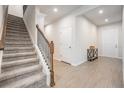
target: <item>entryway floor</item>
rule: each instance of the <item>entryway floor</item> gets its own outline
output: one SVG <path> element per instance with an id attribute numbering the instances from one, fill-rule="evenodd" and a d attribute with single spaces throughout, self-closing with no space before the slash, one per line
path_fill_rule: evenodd
<path id="1" fill-rule="evenodd" d="M 118 59 L 111 58 L 105 57 L 99 57 L 99 59 L 92 62 L 86 62 L 80 65 L 75 67 L 70 65 L 63 62 L 59 62 L 55 60 L 54 59 L 54 64 L 55 80 L 56 85 L 53 87 L 60 88 L 121 88 L 123 86 L 123 82 L 122 65 L 122 60 Z"/>

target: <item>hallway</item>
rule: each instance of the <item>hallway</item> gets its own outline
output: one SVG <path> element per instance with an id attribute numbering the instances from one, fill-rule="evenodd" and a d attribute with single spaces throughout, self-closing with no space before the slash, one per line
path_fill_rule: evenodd
<path id="1" fill-rule="evenodd" d="M 109 58 L 105 57 L 99 57 L 99 59 L 93 62 L 86 62 L 76 67 L 70 65 L 65 63 L 56 61 L 54 62 L 55 80 L 56 85 L 54 86 L 59 88 L 61 88 L 59 87 L 68 88 L 86 88 L 121 88 L 122 86 L 123 75 L 122 74 L 122 61 L 118 59 Z"/>

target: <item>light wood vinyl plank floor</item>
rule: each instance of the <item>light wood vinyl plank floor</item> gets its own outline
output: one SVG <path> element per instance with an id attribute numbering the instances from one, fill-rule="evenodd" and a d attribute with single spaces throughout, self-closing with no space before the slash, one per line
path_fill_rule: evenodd
<path id="1" fill-rule="evenodd" d="M 122 60 L 118 59 L 103 57 L 99 57 L 99 59 L 92 62 L 87 62 L 83 63 L 80 65 L 75 67 L 70 65 L 63 62 L 59 62 L 55 60 L 54 59 L 54 64 L 55 80 L 56 85 L 53 87 L 58 88 L 121 88 L 122 86 L 123 81 L 122 66 Z"/>

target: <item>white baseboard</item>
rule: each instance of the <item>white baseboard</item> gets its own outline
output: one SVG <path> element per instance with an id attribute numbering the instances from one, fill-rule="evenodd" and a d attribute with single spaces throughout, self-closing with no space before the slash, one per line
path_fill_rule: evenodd
<path id="1" fill-rule="evenodd" d="M 83 63 L 87 62 L 87 60 L 83 60 L 85 61 L 76 61 L 71 64 L 73 66 L 78 66 L 82 64 Z"/>
<path id="2" fill-rule="evenodd" d="M 106 57 L 113 58 L 122 59 L 122 57 L 115 57 L 102 55 L 98 55 L 102 57 Z"/>
<path id="3" fill-rule="evenodd" d="M 63 61 L 64 62 L 73 66 L 77 66 L 88 61 L 84 60 L 86 61 L 72 61 L 72 59 L 69 63 L 69 61 L 65 61 L 60 59 L 55 58 L 55 60 L 57 60 L 61 62 Z"/>

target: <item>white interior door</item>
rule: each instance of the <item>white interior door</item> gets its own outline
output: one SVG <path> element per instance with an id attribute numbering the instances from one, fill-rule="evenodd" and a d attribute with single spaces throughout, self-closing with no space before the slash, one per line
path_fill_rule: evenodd
<path id="1" fill-rule="evenodd" d="M 110 29 L 112 30 L 108 29 L 110 30 L 105 29 L 107 30 L 102 31 L 101 35 L 102 33 L 102 52 L 103 56 L 114 57 L 118 57 L 118 30 L 114 29 Z"/>
<path id="2" fill-rule="evenodd" d="M 70 58 L 71 52 L 71 45 L 72 35 L 72 31 L 71 27 L 64 27 L 66 28 L 62 28 L 60 32 L 60 35 L 59 40 L 60 38 L 59 43 L 59 48 L 61 52 L 60 53 L 60 57 L 61 61 L 69 62 L 69 61 L 71 57 Z"/>

